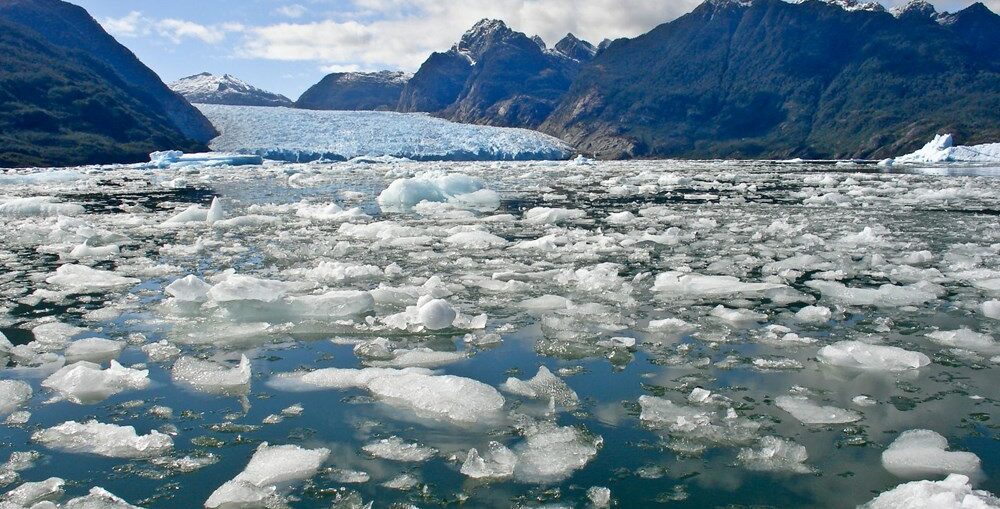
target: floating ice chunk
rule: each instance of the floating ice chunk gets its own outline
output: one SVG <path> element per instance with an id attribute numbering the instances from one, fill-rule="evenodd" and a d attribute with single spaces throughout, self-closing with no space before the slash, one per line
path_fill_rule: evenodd
<path id="1" fill-rule="evenodd" d="M 501 443 L 493 441 L 489 445 L 488 450 L 481 456 L 475 447 L 470 450 L 460 470 L 462 474 L 474 479 L 487 478 L 506 478 L 513 475 L 517 459 L 515 453 Z"/>
<path id="2" fill-rule="evenodd" d="M 110 360 L 116 358 L 123 350 L 125 346 L 125 342 L 93 337 L 95 338 L 85 338 L 73 341 L 68 345 L 64 353 L 65 358 L 68 363 L 79 361 L 101 362 Z"/>
<path id="3" fill-rule="evenodd" d="M 495 420 L 506 402 L 496 389 L 489 385 L 467 378 L 450 375 L 431 375 L 424 371 L 413 369 L 399 370 L 382 368 L 348 369 L 328 368 L 305 373 L 297 373 L 278 375 L 270 380 L 269 385 L 281 390 L 292 390 L 366 388 L 382 401 L 392 406 L 409 410 L 420 416 L 468 423 Z"/>
<path id="4" fill-rule="evenodd" d="M 98 487 L 93 487 L 87 495 L 71 499 L 61 506 L 62 509 L 143 509 L 139 507 L 132 505 L 102 488 Z"/>
<path id="5" fill-rule="evenodd" d="M 150 166 L 154 168 L 180 168 L 192 166 L 203 167 L 257 165 L 263 164 L 263 160 L 259 155 L 226 153 L 221 152 L 199 153 L 186 154 L 177 150 L 169 150 L 167 151 L 159 151 L 150 153 Z"/>
<path id="6" fill-rule="evenodd" d="M 247 301 L 274 302 L 284 297 L 288 290 L 289 284 L 281 281 L 262 279 L 240 274 L 232 274 L 208 290 L 207 294 L 210 299 L 217 302 Z"/>
<path id="7" fill-rule="evenodd" d="M 967 328 L 962 328 L 952 331 L 936 331 L 926 335 L 937 343 L 952 348 L 958 348 L 985 353 L 989 353 L 1000 352 L 1000 345 L 989 335 L 973 331 Z"/>
<path id="8" fill-rule="evenodd" d="M 570 308 L 573 304 L 570 300 L 564 297 L 555 295 L 545 295 L 522 301 L 518 306 L 532 313 L 539 314 L 550 311 L 563 310 Z"/>
<path id="9" fill-rule="evenodd" d="M 392 358 L 385 360 L 372 362 L 373 365 L 381 367 L 400 368 L 414 367 L 421 368 L 434 368 L 450 364 L 464 360 L 468 358 L 468 354 L 463 352 L 448 352 L 436 351 L 426 348 L 407 349 L 392 351 Z"/>
<path id="10" fill-rule="evenodd" d="M 93 260 L 101 260 L 114 258 L 118 256 L 120 252 L 120 248 L 116 245 L 98 246 L 92 246 L 86 243 L 75 246 L 70 252 L 68 256 L 70 258 L 80 260 L 86 259 Z"/>
<path id="11" fill-rule="evenodd" d="M 14 504 L 17 507 L 32 507 L 39 502 L 49 501 L 53 502 L 59 500 L 64 494 L 65 481 L 62 478 L 52 477 L 44 481 L 34 482 L 27 482 L 6 493 L 3 498 L 5 502 Z"/>
<path id="12" fill-rule="evenodd" d="M 340 284 L 359 281 L 379 279 L 384 276 L 384 271 L 378 267 L 373 265 L 364 265 L 330 261 L 322 261 L 314 269 L 296 270 L 288 272 L 313 280 L 329 284 Z"/>
<path id="13" fill-rule="evenodd" d="M 981 303 L 980 309 L 983 315 L 989 318 L 1000 320 L 1000 300 L 992 300 Z"/>
<path id="14" fill-rule="evenodd" d="M 161 340 L 161 341 L 144 345 L 141 348 L 147 355 L 151 362 L 161 362 L 175 357 L 181 353 L 180 349 L 165 340 Z"/>
<path id="15" fill-rule="evenodd" d="M 456 233 L 444 239 L 444 242 L 454 247 L 466 249 L 494 249 L 506 246 L 509 243 L 503 238 L 484 231 L 475 230 Z"/>
<path id="16" fill-rule="evenodd" d="M 265 441 L 257 449 L 244 470 L 233 479 L 229 481 L 213 492 L 205 503 L 205 507 L 210 509 L 221 508 L 227 509 L 268 507 L 279 507 L 284 506 L 277 492 L 277 486 L 286 486 L 293 482 L 306 480 L 313 476 L 329 456 L 330 450 L 325 448 L 305 449 L 295 445 L 270 446 Z"/>
<path id="17" fill-rule="evenodd" d="M 932 477 L 947 474 L 960 474 L 971 477 L 977 477 L 981 472 L 981 462 L 978 456 L 969 452 L 947 451 L 948 445 L 947 439 L 934 431 L 923 429 L 904 431 L 882 454 L 882 463 L 885 469 L 897 477 L 912 479 Z"/>
<path id="18" fill-rule="evenodd" d="M 862 369 L 898 372 L 917 369 L 930 364 L 930 358 L 923 353 L 905 350 L 897 347 L 880 345 L 873 345 L 856 341 L 842 341 L 821 348 L 816 355 L 820 361 L 831 365 Z"/>
<path id="19" fill-rule="evenodd" d="M 110 367 L 106 370 L 102 370 L 100 366 L 90 362 L 82 361 L 65 366 L 44 380 L 42 386 L 57 392 L 61 398 L 79 404 L 89 404 L 98 402 L 123 391 L 144 389 L 149 385 L 148 370 L 138 370 L 127 368 L 115 361 L 111 361 Z"/>
<path id="20" fill-rule="evenodd" d="M 743 309 L 731 309 L 718 305 L 710 311 L 710 315 L 720 319 L 733 325 L 743 325 L 767 320 L 767 315 L 763 313 L 759 313 L 751 310 Z"/>
<path id="21" fill-rule="evenodd" d="M 667 319 L 651 320 L 649 323 L 648 327 L 651 332 L 679 334 L 695 330 L 699 327 L 697 325 L 678 318 L 665 318 Z"/>
<path id="22" fill-rule="evenodd" d="M 710 412 L 700 408 L 677 405 L 666 399 L 642 394 L 639 398 L 640 409 L 640 419 L 653 424 L 667 426 L 685 426 L 689 423 L 698 422 L 707 423 L 710 419 Z"/>
<path id="23" fill-rule="evenodd" d="M 972 146 L 955 146 L 952 134 L 936 135 L 936 136 L 922 148 L 912 153 L 895 158 L 895 163 L 913 164 L 932 163 L 968 162 L 981 163 L 1000 162 L 1000 143 L 985 144 Z"/>
<path id="24" fill-rule="evenodd" d="M 898 286 L 886 283 L 878 288 L 851 288 L 839 283 L 828 281 L 811 280 L 806 285 L 821 292 L 824 298 L 830 299 L 838 303 L 848 305 L 886 307 L 897 307 L 918 305 L 934 300 L 937 296 L 929 291 L 923 289 L 918 285 Z"/>
<path id="25" fill-rule="evenodd" d="M 881 494 L 871 501 L 861 506 L 860 509 L 1000 509 L 1000 500 L 989 492 L 973 489 L 969 477 L 958 474 L 952 474 L 942 481 L 915 481 L 903 484 Z"/>
<path id="26" fill-rule="evenodd" d="M 551 373 L 545 366 L 540 366 L 536 375 L 527 381 L 511 377 L 501 386 L 502 390 L 518 395 L 533 399 L 551 399 L 555 404 L 567 409 L 573 409 L 579 404 L 579 396 L 560 378 Z"/>
<path id="27" fill-rule="evenodd" d="M 775 405 L 787 412 L 804 424 L 838 424 L 855 422 L 861 419 L 862 415 L 857 412 L 832 406 L 825 406 L 818 404 L 803 396 L 781 396 L 775 399 Z"/>
<path id="28" fill-rule="evenodd" d="M 33 197 L 17 198 L 0 202 L 0 216 L 21 218 L 28 217 L 42 217 L 71 216 L 83 214 L 85 210 L 83 206 L 73 203 L 64 203 L 54 197 L 46 196 L 35 196 Z"/>
<path id="29" fill-rule="evenodd" d="M 314 205 L 302 202 L 297 205 L 296 216 L 304 218 L 319 221 L 341 222 L 354 221 L 361 221 L 371 219 L 369 215 L 365 214 L 361 208 L 356 207 L 349 209 L 345 209 L 336 203 L 318 204 Z"/>
<path id="30" fill-rule="evenodd" d="M 65 452 L 91 454 L 116 458 L 147 458 L 167 454 L 173 446 L 172 438 L 153 429 L 148 435 L 137 435 L 134 427 L 101 423 L 93 420 L 83 423 L 68 421 L 56 426 L 37 431 L 32 436 L 32 440 L 52 449 Z"/>
<path id="31" fill-rule="evenodd" d="M 808 457 L 808 453 L 805 447 L 792 441 L 772 436 L 766 436 L 761 439 L 759 448 L 744 448 L 738 453 L 738 458 L 749 470 L 766 471 L 780 471 L 798 473 L 808 473 L 813 470 L 804 464 Z"/>
<path id="32" fill-rule="evenodd" d="M 537 225 L 554 225 L 565 222 L 581 219 L 586 217 L 586 212 L 578 209 L 535 207 L 524 212 L 524 222 Z"/>
<path id="33" fill-rule="evenodd" d="M 215 223 L 224 219 L 225 213 L 221 202 L 218 196 L 214 197 L 206 214 L 206 223 L 210 225 Z"/>
<path id="34" fill-rule="evenodd" d="M 774 290 L 787 287 L 786 285 L 773 283 L 744 283 L 735 277 L 727 276 L 711 276 L 675 271 L 668 271 L 658 275 L 655 279 L 652 291 L 673 297 L 688 298 L 723 297 L 758 297 L 770 290 Z"/>
<path id="35" fill-rule="evenodd" d="M 55 274 L 45 279 L 47 283 L 66 288 L 79 292 L 88 292 L 92 290 L 105 290 L 135 285 L 139 283 L 139 279 L 121 276 L 113 272 L 91 268 L 83 265 L 67 264 L 57 268 Z"/>
<path id="36" fill-rule="evenodd" d="M 377 197 L 378 206 L 385 212 L 407 212 L 420 202 L 444 202 L 477 210 L 490 211 L 499 207 L 500 200 L 496 192 L 486 189 L 485 183 L 480 179 L 462 174 L 449 174 L 439 171 L 431 171 L 418 174 L 412 178 L 396 179 Z"/>
<path id="37" fill-rule="evenodd" d="M 283 306 L 277 306 L 275 310 L 283 310 L 287 316 L 308 319 L 338 319 L 350 317 L 366 313 L 374 309 L 375 301 L 371 294 L 366 291 L 342 290 L 344 291 L 332 291 L 317 295 L 310 295 L 286 298 Z"/>
<path id="38" fill-rule="evenodd" d="M 412 489 L 417 486 L 420 482 L 418 478 L 410 474 L 401 474 L 381 484 L 382 486 L 391 489 L 402 490 L 404 491 Z"/>
<path id="39" fill-rule="evenodd" d="M 0 380 L 0 416 L 6 416 L 14 412 L 24 404 L 31 399 L 33 392 L 31 387 L 28 383 L 18 380 Z"/>
<path id="40" fill-rule="evenodd" d="M 365 452 L 375 457 L 394 461 L 407 462 L 422 462 L 434 457 L 438 450 L 415 443 L 404 442 L 401 438 L 395 436 L 386 439 L 382 439 L 364 446 L 362 448 Z"/>
<path id="41" fill-rule="evenodd" d="M 428 330 L 439 330 L 451 327 L 457 316 L 457 311 L 446 301 L 442 299 L 432 299 L 420 305 L 417 313 L 417 317 L 420 323 Z"/>
<path id="42" fill-rule="evenodd" d="M 829 307 L 821 306 L 806 306 L 799 310 L 795 315 L 796 321 L 804 323 L 823 324 L 829 322 L 832 317 L 832 312 Z"/>
<path id="43" fill-rule="evenodd" d="M 251 367 L 250 362 L 246 355 L 242 355 L 240 362 L 237 366 L 229 368 L 214 362 L 202 360 L 191 357 L 182 357 L 175 362 L 172 371 L 172 376 L 175 381 L 191 387 L 197 391 L 216 394 L 240 394 L 248 391 L 251 377 Z"/>
<path id="44" fill-rule="evenodd" d="M 865 395 L 860 395 L 852 398 L 852 403 L 858 406 L 863 407 L 871 407 L 877 405 L 878 403 L 877 401 L 869 396 Z"/>
<path id="45" fill-rule="evenodd" d="M 558 482 L 567 478 L 575 471 L 585 466 L 597 453 L 603 441 L 600 437 L 592 437 L 573 427 L 559 427 L 549 424 L 542 424 L 528 431 L 525 441 L 517 445 L 514 449 L 518 459 L 514 469 L 514 477 L 521 482 L 538 483 Z"/>
<path id="46" fill-rule="evenodd" d="M 208 292 L 213 287 L 196 276 L 192 275 L 188 275 L 171 283 L 164 288 L 165 293 L 169 295 L 178 301 L 200 303 L 208 300 Z"/>

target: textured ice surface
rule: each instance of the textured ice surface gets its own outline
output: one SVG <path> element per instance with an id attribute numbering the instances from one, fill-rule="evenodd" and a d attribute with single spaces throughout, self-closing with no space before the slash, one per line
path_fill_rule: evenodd
<path id="1" fill-rule="evenodd" d="M 809 458 L 806 448 L 792 441 L 787 440 L 772 436 L 766 436 L 761 439 L 759 447 L 742 449 L 737 458 L 751 470 L 772 471 L 785 471 L 797 473 L 807 473 L 812 471 L 804 462 Z"/>
<path id="2" fill-rule="evenodd" d="M 951 134 L 936 135 L 937 136 L 920 149 L 912 153 L 895 158 L 893 162 L 908 164 L 935 163 L 953 163 L 957 162 L 978 163 L 993 163 L 1000 162 L 1000 143 L 985 144 L 970 146 L 956 146 Z"/>
<path id="3" fill-rule="evenodd" d="M 832 406 L 821 405 L 803 396 L 782 396 L 775 399 L 775 405 L 787 412 L 804 424 L 838 424 L 854 422 L 859 420 L 863 417 L 857 412 Z"/>
<path id="4" fill-rule="evenodd" d="M 383 439 L 368 444 L 361 448 L 367 453 L 379 458 L 403 462 L 422 462 L 427 460 L 437 454 L 437 450 L 430 447 L 426 447 L 416 443 L 406 442 L 398 437 L 394 436 L 389 438 Z"/>
<path id="5" fill-rule="evenodd" d="M 109 369 L 101 369 L 100 365 L 85 361 L 81 361 L 65 366 L 51 375 L 42 382 L 42 386 L 56 392 L 59 398 L 80 404 L 89 404 L 98 402 L 122 391 L 145 389 L 149 384 L 148 370 L 137 370 L 124 367 L 115 361 L 111 361 Z"/>
<path id="6" fill-rule="evenodd" d="M 249 359 L 243 354 L 238 365 L 230 367 L 215 362 L 202 360 L 191 357 L 181 357 L 174 363 L 171 374 L 174 380 L 180 383 L 202 392 L 228 394 L 236 394 L 248 391 L 251 377 L 251 368 Z"/>
<path id="7" fill-rule="evenodd" d="M 33 392 L 30 385 L 25 382 L 18 380 L 0 380 L 0 416 L 7 416 L 19 408 L 31 398 Z"/>
<path id="8" fill-rule="evenodd" d="M 62 202 L 53 197 L 47 196 L 17 198 L 6 200 L 0 197 L 0 216 L 15 217 L 37 217 L 60 216 L 71 216 L 84 213 L 84 209 L 80 204 Z"/>
<path id="9" fill-rule="evenodd" d="M 392 156 L 417 160 L 502 160 L 565 159 L 570 153 L 568 147 L 557 139 L 531 130 L 489 127 L 455 123 L 422 114 L 407 114 L 384 112 L 321 111 L 275 108 L 211 105 L 197 105 L 222 134 L 209 144 L 213 150 L 259 155 L 269 159 L 289 161 L 310 161 L 319 159 L 344 160 L 360 157 Z"/>
<path id="10" fill-rule="evenodd" d="M 512 476 L 517 462 L 517 457 L 515 453 L 501 443 L 494 441 L 481 453 L 475 448 L 469 450 L 467 456 L 460 469 L 462 474 L 475 479 L 486 478 L 506 478 Z"/>
<path id="11" fill-rule="evenodd" d="M 514 448 L 518 459 L 514 469 L 514 477 L 521 481 L 535 483 L 549 483 L 568 478 L 572 472 L 585 466 L 597 453 L 602 441 L 600 437 L 590 436 L 573 427 L 557 427 L 543 424 L 528 430 L 525 440 Z"/>
<path id="12" fill-rule="evenodd" d="M 547 400 L 552 400 L 554 404 L 564 408 L 571 409 L 575 408 L 579 402 L 579 396 L 564 381 L 553 374 L 546 366 L 541 366 L 535 376 L 527 380 L 522 380 L 512 377 L 507 379 L 502 388 L 510 393 L 533 399 L 543 398 Z"/>
<path id="13" fill-rule="evenodd" d="M 909 351 L 898 347 L 863 343 L 858 341 L 842 341 L 831 345 L 825 346 L 818 351 L 817 356 L 822 362 L 832 365 L 853 368 L 886 371 L 906 371 L 920 368 L 929 364 L 930 360 L 928 356 L 920 352 Z"/>
<path id="14" fill-rule="evenodd" d="M 265 442 L 257 448 L 244 470 L 213 492 L 204 504 L 205 508 L 238 508 L 277 507 L 285 505 L 277 489 L 278 485 L 286 485 L 294 481 L 302 481 L 312 477 L 330 455 L 330 450 L 325 448 L 307 449 L 294 445 L 283 445 L 271 446 Z"/>
<path id="15" fill-rule="evenodd" d="M 973 453 L 958 451 L 948 451 L 947 439 L 934 431 L 922 429 L 903 431 L 882 454 L 882 465 L 890 472 L 898 477 L 909 479 L 927 478 L 950 474 L 960 474 L 974 478 L 980 475 L 981 459 Z"/>
<path id="16" fill-rule="evenodd" d="M 446 203 L 459 208 L 488 211 L 495 210 L 500 204 L 499 195 L 494 191 L 487 189 L 483 180 L 463 174 L 439 172 L 423 172 L 415 176 L 392 181 L 379 195 L 377 201 L 381 209 L 386 212 L 401 212 L 408 211 L 422 202 L 433 202 Z"/>
<path id="17" fill-rule="evenodd" d="M 35 432 L 32 436 L 32 440 L 54 450 L 72 453 L 82 453 L 117 458 L 147 458 L 167 454 L 173 448 L 173 441 L 169 436 L 154 430 L 146 435 L 138 435 L 134 427 L 89 421 L 82 423 L 74 421 L 68 421 L 58 425 Z"/>
<path id="18" fill-rule="evenodd" d="M 953 474 L 940 481 L 915 481 L 903 484 L 881 494 L 871 501 L 860 507 L 864 509 L 995 509 L 1000 508 L 1000 499 L 985 491 L 973 489 L 970 479 L 966 476 L 958 474 Z"/>

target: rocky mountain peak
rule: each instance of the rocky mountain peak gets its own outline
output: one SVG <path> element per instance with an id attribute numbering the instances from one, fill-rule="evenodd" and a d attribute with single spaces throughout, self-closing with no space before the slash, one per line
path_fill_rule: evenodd
<path id="1" fill-rule="evenodd" d="M 556 44 L 555 49 L 558 52 L 569 58 L 582 62 L 591 60 L 597 52 L 597 48 L 590 43 L 578 38 L 573 33 L 568 33 L 565 37 Z"/>

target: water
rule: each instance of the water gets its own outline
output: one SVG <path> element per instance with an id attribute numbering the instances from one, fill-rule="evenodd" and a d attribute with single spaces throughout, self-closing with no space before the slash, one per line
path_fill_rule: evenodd
<path id="1" fill-rule="evenodd" d="M 86 212 L 72 220 L 49 217 L 5 217 L 9 227 L 0 232 L 0 329 L 15 346 L 30 343 L 34 326 L 53 320 L 85 328 L 84 334 L 128 342 L 118 362 L 149 368 L 150 387 L 116 394 L 97 404 L 46 403 L 53 394 L 39 386 L 47 373 L 8 369 L 0 375 L 29 381 L 34 390 L 28 424 L 3 426 L 1 460 L 13 451 L 39 451 L 41 458 L 19 474 L 21 482 L 64 477 L 68 499 L 98 485 L 142 508 L 200 507 L 214 490 L 238 474 L 261 442 L 330 448 L 330 457 L 313 477 L 278 487 L 292 508 L 328 507 L 351 490 L 377 507 L 408 503 L 423 507 L 588 506 L 587 488 L 608 487 L 619 507 L 854 507 L 903 482 L 880 465 L 880 454 L 903 430 L 925 428 L 947 436 L 951 450 L 973 451 L 983 461 L 976 487 L 1000 493 L 995 380 L 1000 351 L 958 350 L 933 342 L 926 333 L 964 327 L 996 337 L 1000 321 L 984 316 L 979 304 L 999 297 L 986 283 L 1000 277 L 1000 230 L 996 226 L 1000 184 L 986 167 L 885 174 L 874 167 L 723 162 L 627 162 L 578 166 L 565 163 L 480 163 L 286 164 L 257 167 L 144 171 L 120 167 L 82 171 L 61 179 L 0 175 L 0 196 L 48 195 L 84 205 Z M 469 358 L 438 368 L 440 373 L 470 378 L 498 388 L 510 377 L 529 379 L 544 365 L 563 379 L 580 398 L 576 408 L 563 408 L 505 392 L 500 422 L 473 424 L 421 417 L 412 409 L 358 388 L 289 392 L 267 384 L 277 374 L 304 369 L 364 367 L 353 344 L 387 337 L 390 348 L 467 352 Z M 387 330 L 380 320 L 416 303 L 378 301 L 373 311 L 349 320 L 274 316 L 267 306 L 241 316 L 210 305 L 186 314 L 164 303 L 163 287 L 188 273 L 207 279 L 228 268 L 256 277 L 319 284 L 290 294 L 419 285 L 436 275 L 451 293 L 444 298 L 466 315 L 488 314 L 486 330 Z M 558 481 L 470 479 L 459 472 L 468 451 L 496 440 L 519 452 L 528 425 L 573 426 L 589 440 L 600 436 L 598 453 Z M 129 460 L 60 452 L 31 441 L 32 432 L 70 420 L 134 425 L 140 434 L 158 429 L 174 436 L 173 458 L 214 456 L 217 461 L 190 473 L 178 472 L 157 459 Z M 433 168 L 477 176 L 503 197 L 497 212 L 468 214 L 451 211 L 381 215 L 374 199 L 393 180 Z M 215 395 L 188 389 L 171 378 L 172 359 L 151 363 L 140 346 L 164 339 L 193 355 L 234 365 L 242 353 L 251 358 L 253 377 L 246 395 Z M 818 348 L 845 339 L 897 346 L 929 355 L 930 365 L 903 373 L 840 368 L 817 361 Z M 791 301 L 756 295 L 686 296 L 654 291 L 656 275 L 675 269 L 708 275 L 731 275 L 745 282 L 780 282 L 796 292 Z M 865 289 L 888 284 L 932 291 L 934 298 L 914 306 L 851 306 L 805 284 L 822 278 Z M 357 206 L 373 218 L 359 224 L 392 221 L 407 229 L 383 237 L 350 235 L 340 222 L 299 218 L 295 205 L 302 200 Z M 665 427 L 638 417 L 643 394 L 712 412 L 716 432 Z M 809 451 L 801 470 L 755 471 L 738 457 L 768 435 L 792 440 Z M 81 263 L 142 280 L 117 290 L 83 289 L 74 294 L 44 280 L 64 263 Z M 773 403 L 791 391 L 817 402 L 861 413 L 861 420 L 849 424 L 804 425 Z M 277 218 L 221 227 L 200 223 L 165 229 L 157 225 L 191 203 L 206 206 L 219 195 L 229 219 L 253 213 Z M 409 463 L 369 457 L 361 446 L 391 436 L 437 448 L 438 454 L 428 461 Z M 305 273 L 323 260 L 401 270 L 337 282 Z M 505 248 L 467 248 L 442 241 L 458 231 L 482 228 L 509 241 Z M 525 211 L 538 206 L 586 210 L 586 216 L 557 224 L 528 224 L 520 220 Z M 104 260 L 71 260 L 67 254 L 87 236 L 93 246 L 116 244 L 122 253 Z M 767 314 L 760 323 L 730 323 L 709 314 L 718 304 Z M 526 312 L 520 302 L 544 295 L 561 295 L 576 304 L 570 309 Z M 801 323 L 793 314 L 815 299 L 833 312 L 826 323 Z M 815 343 L 779 344 L 768 335 L 767 325 L 782 325 Z M 649 321 L 679 318 L 697 326 L 678 334 L 650 329 Z M 771 270 L 767 264 L 805 253 L 819 257 L 801 268 Z M 337 482 L 330 469 L 365 471 L 371 480 L 357 484 Z M 687 402 L 696 386 L 725 398 L 712 407 Z M 419 481 L 409 490 L 389 489 L 382 484 L 406 472 Z M 295 403 L 305 410 L 274 425 L 262 421 Z M 174 416 L 165 420 L 149 413 L 155 405 L 171 407 Z M 548 235 L 552 243 L 523 249 L 515 245 Z M 635 338 L 636 347 L 608 346 L 615 337 Z M 609 222 L 608 214 L 630 210 L 635 219 Z M 733 409 L 740 424 L 727 428 L 725 409 Z M 762 360 L 781 360 L 787 369 L 767 369 Z M 253 335 L 233 333 L 266 319 Z M 876 401 L 871 407 L 851 402 L 859 394 Z M 926 249 L 931 258 L 905 258 Z"/>

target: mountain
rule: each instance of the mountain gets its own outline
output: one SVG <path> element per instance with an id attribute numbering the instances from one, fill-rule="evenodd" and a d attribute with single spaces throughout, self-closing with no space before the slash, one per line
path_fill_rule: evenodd
<path id="1" fill-rule="evenodd" d="M 291 106 L 293 102 L 286 97 L 257 88 L 229 74 L 218 76 L 206 72 L 180 79 L 170 84 L 169 88 L 185 97 L 190 103 L 254 106 Z"/>
<path id="2" fill-rule="evenodd" d="M 401 94 L 411 75 L 395 71 L 381 71 L 370 73 L 355 72 L 333 73 L 325 76 L 321 81 L 304 92 L 295 104 L 297 108 L 320 110 L 394 110 L 399 102 Z"/>
<path id="3" fill-rule="evenodd" d="M 891 14 L 877 4 L 843 0 L 808 0 L 795 4 L 777 0 L 708 0 L 692 12 L 636 38 L 609 43 L 579 73 L 568 93 L 540 129 L 568 141 L 584 152 L 608 158 L 636 156 L 785 158 L 880 157 L 913 151 L 938 132 L 954 132 L 966 144 L 1000 140 L 1000 18 L 980 3 L 954 14 L 937 14 L 929 4 L 917 1 Z"/>
<path id="4" fill-rule="evenodd" d="M 597 52 L 597 48 L 588 42 L 577 38 L 574 34 L 569 33 L 553 47 L 555 51 L 571 59 L 581 62 L 587 62 L 593 59 Z"/>
<path id="5" fill-rule="evenodd" d="M 460 41 L 447 52 L 435 53 L 423 64 L 404 89 L 398 107 L 400 111 L 426 111 L 438 114 L 453 121 L 502 126 L 537 127 L 555 107 L 579 70 L 582 63 L 557 50 L 547 50 L 542 41 L 511 29 L 501 21 L 484 19 L 463 35 Z M 563 44 L 563 48 L 575 52 L 585 47 L 571 42 Z"/>
<path id="6" fill-rule="evenodd" d="M 63 166 L 84 164 L 145 161 L 151 151 L 169 149 L 192 151 L 208 150 L 203 141 L 215 132 L 205 118 L 182 98 L 172 92 L 127 50 L 119 45 L 81 8 L 55 0 L 0 0 L 0 166 Z"/>

